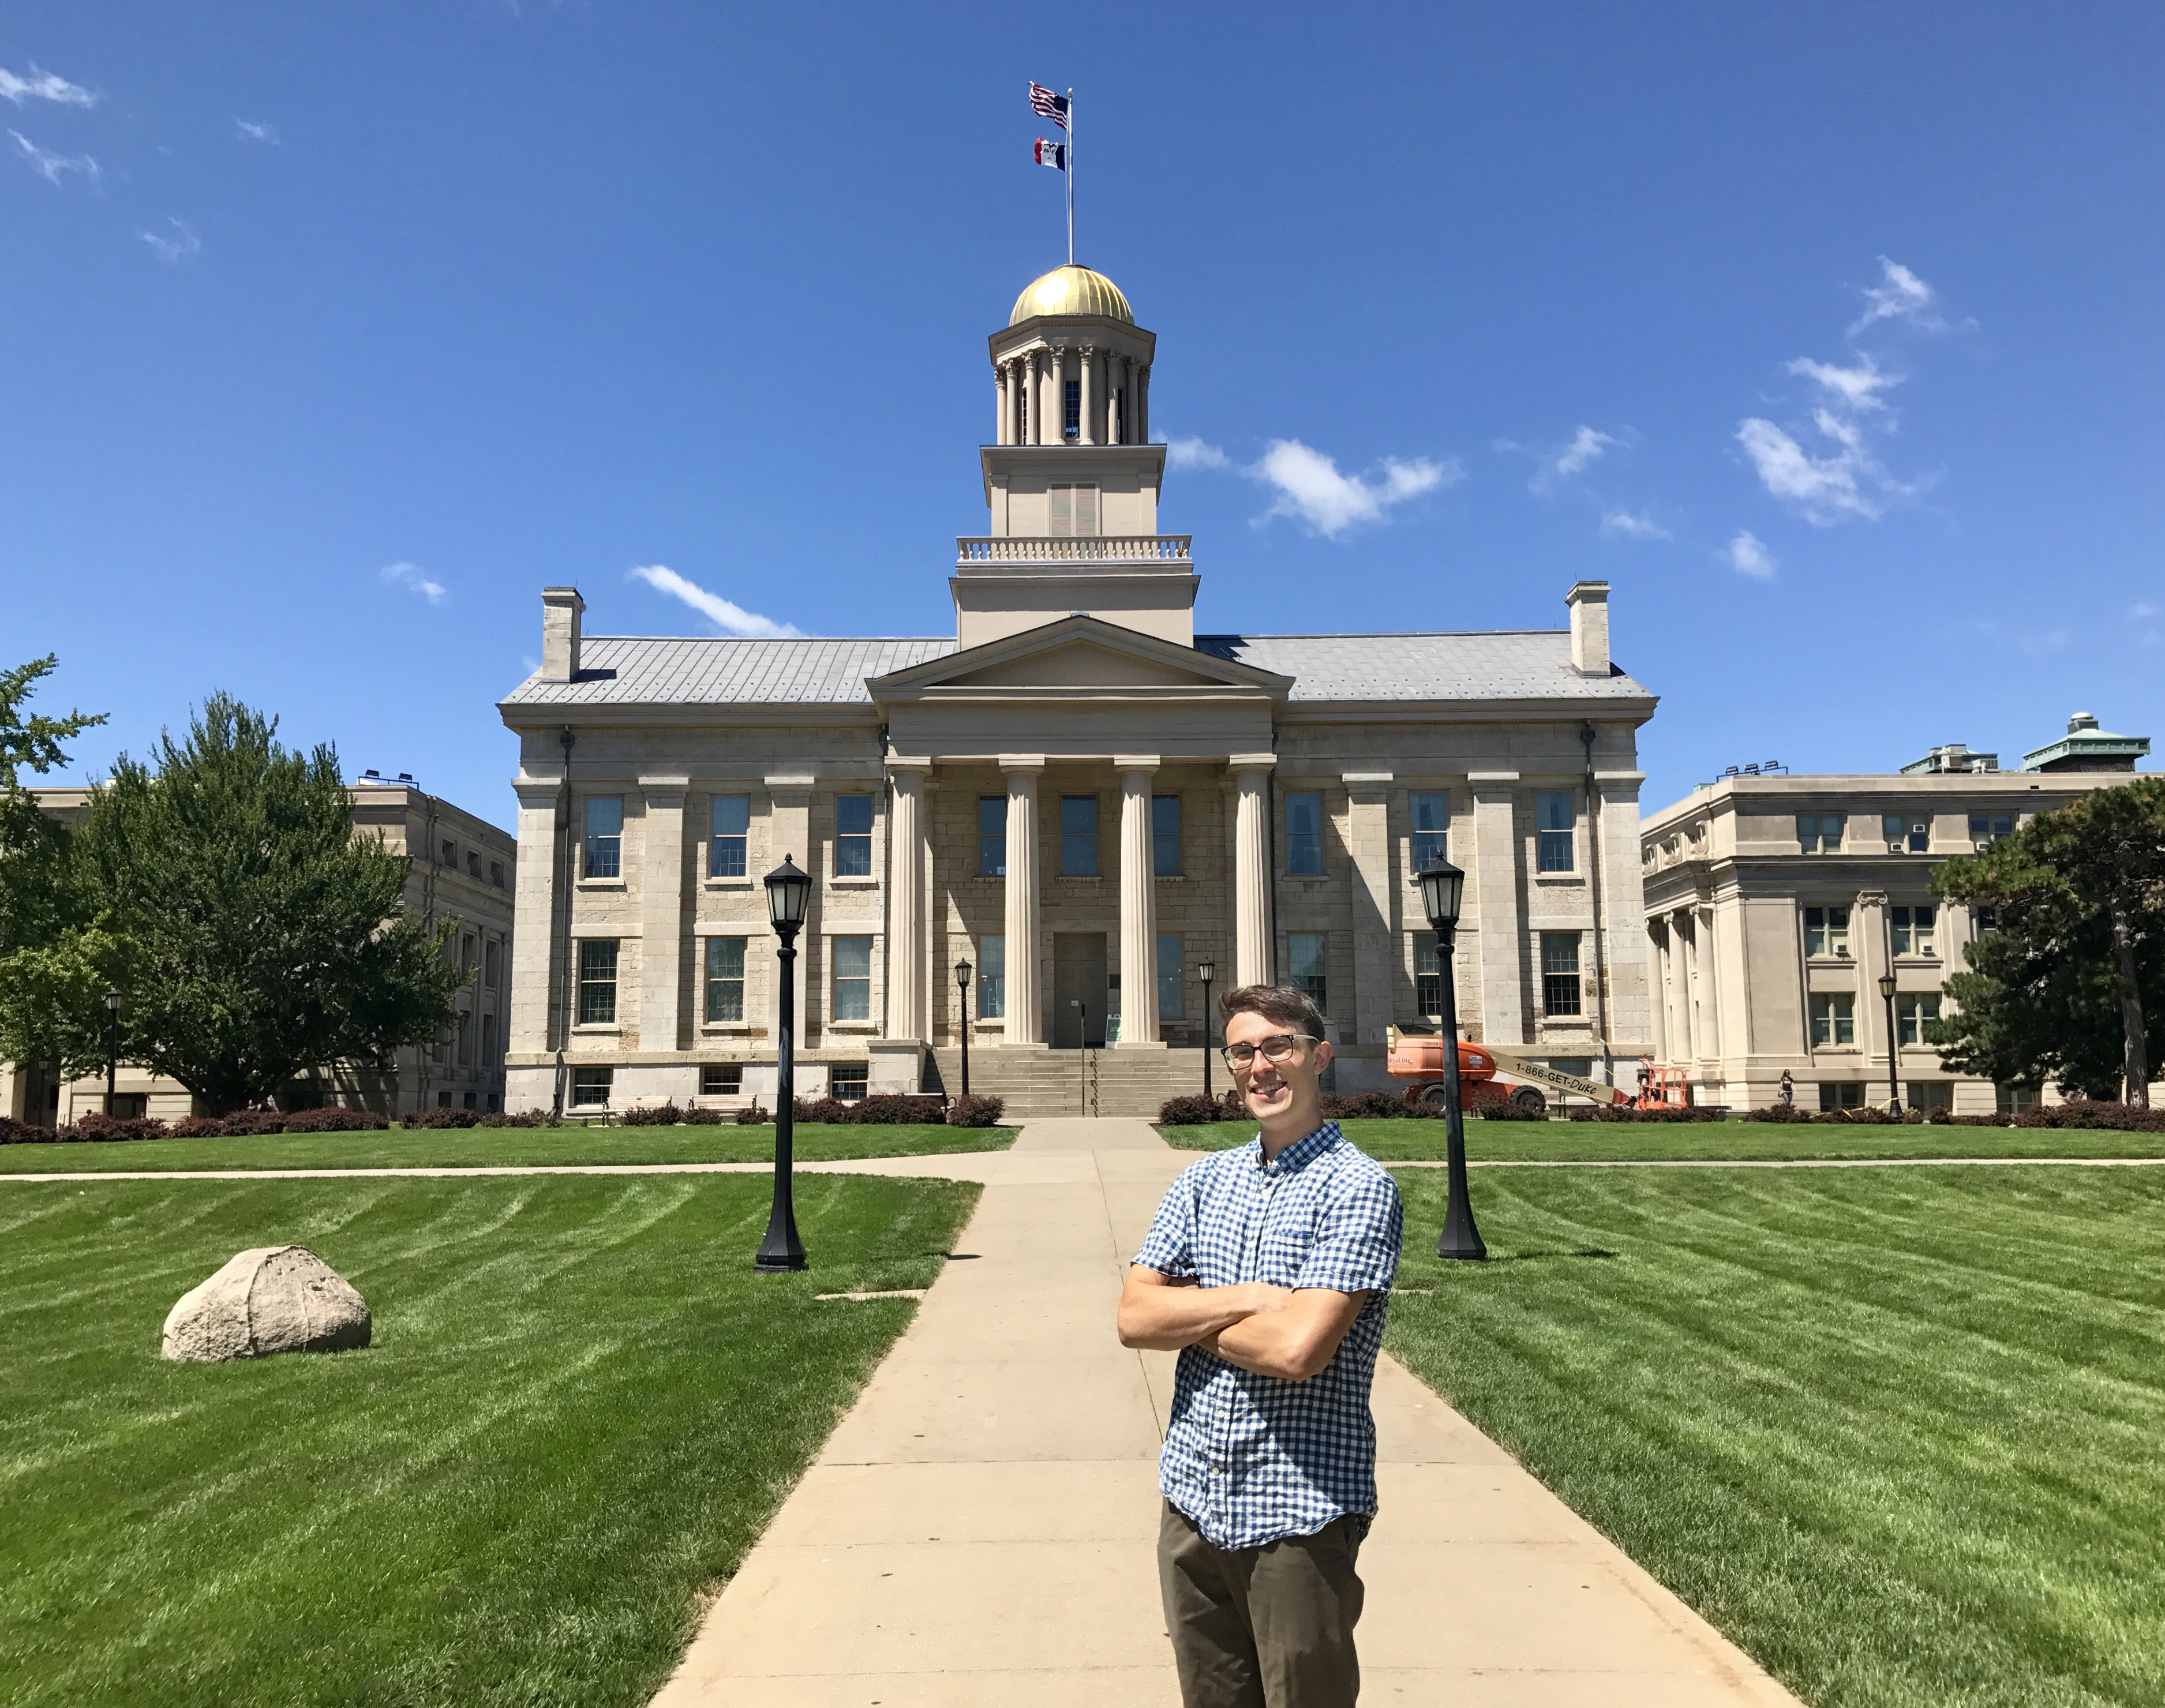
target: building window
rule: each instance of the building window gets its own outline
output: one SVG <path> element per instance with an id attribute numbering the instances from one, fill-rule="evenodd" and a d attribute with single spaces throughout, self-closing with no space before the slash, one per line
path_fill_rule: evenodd
<path id="1" fill-rule="evenodd" d="M 575 1107 L 607 1106 L 610 1099 L 614 1071 L 610 1068 L 577 1067 L 572 1069 L 572 1103 Z"/>
<path id="2" fill-rule="evenodd" d="M 1906 1082 L 1904 1088 L 1905 1108 L 1924 1110 L 1952 1108 L 1952 1082 L 1946 1080 L 1913 1081 Z"/>
<path id="3" fill-rule="evenodd" d="M 987 936 L 978 939 L 978 963 L 977 980 L 977 1018 L 982 1020 L 998 1020 L 1004 1018 L 1004 936 Z"/>
<path id="4" fill-rule="evenodd" d="M 1062 796 L 1061 802 L 1061 875 L 1091 877 L 1098 874 L 1098 801 L 1095 796 Z"/>
<path id="5" fill-rule="evenodd" d="M 1438 859 L 1448 859 L 1447 836 L 1448 809 L 1446 792 L 1414 792 L 1411 796 L 1412 831 L 1409 855 L 1412 872 L 1420 873 Z"/>
<path id="6" fill-rule="evenodd" d="M 1155 795 L 1151 802 L 1153 872 L 1157 877 L 1181 874 L 1180 798 L 1177 795 Z"/>
<path id="7" fill-rule="evenodd" d="M 1864 1087 L 1859 1081 L 1838 1083 L 1822 1083 L 1818 1089 L 1819 1108 L 1823 1112 L 1863 1107 Z"/>
<path id="8" fill-rule="evenodd" d="M 1930 905 L 1918 906 L 1896 906 L 1890 909 L 1893 953 L 1898 956 L 1931 957 L 1936 954 L 1936 907 Z"/>
<path id="9" fill-rule="evenodd" d="M 1156 989 L 1157 1015 L 1160 1020 L 1182 1019 L 1184 1010 L 1183 941 L 1178 933 L 1160 933 L 1156 938 Z"/>
<path id="10" fill-rule="evenodd" d="M 1573 932 L 1541 932 L 1541 943 L 1544 1015 L 1550 1017 L 1572 1017 L 1582 1014 L 1580 972 L 1580 933 Z"/>
<path id="11" fill-rule="evenodd" d="M 1327 939 L 1324 934 L 1290 933 L 1288 939 L 1289 969 L 1293 985 L 1309 996 L 1320 1010 L 1328 1014 Z"/>
<path id="12" fill-rule="evenodd" d="M 1883 814 L 1883 835 L 1890 852 L 1926 852 L 1929 847 L 1929 820 L 1907 817 L 1901 814 Z"/>
<path id="13" fill-rule="evenodd" d="M 470 876 L 477 881 L 481 878 L 481 861 L 479 854 L 469 849 L 466 857 L 467 870 Z"/>
<path id="14" fill-rule="evenodd" d="M 830 939 L 833 958 L 833 1018 L 838 1021 L 866 1021 L 871 1018 L 870 989 L 872 938 L 868 936 L 842 936 Z"/>
<path id="15" fill-rule="evenodd" d="M 1813 1046 L 1820 1047 L 1850 1046 L 1855 1044 L 1854 996 L 1848 993 L 1818 993 L 1810 996 L 1810 1016 Z"/>
<path id="16" fill-rule="evenodd" d="M 868 1063 L 840 1063 L 834 1066 L 830 1072 L 830 1095 L 836 1100 L 845 1102 L 861 1100 L 867 1095 L 868 1084 Z"/>
<path id="17" fill-rule="evenodd" d="M 1414 960 L 1417 1010 L 1424 1016 L 1435 1020 L 1441 1018 L 1442 1002 L 1441 968 L 1439 945 L 1433 933 L 1425 933 L 1414 938 Z"/>
<path id="18" fill-rule="evenodd" d="M 742 1094 L 744 1068 L 741 1063 L 705 1064 L 701 1068 L 700 1096 L 735 1096 Z"/>
<path id="19" fill-rule="evenodd" d="M 1831 907 L 1809 907 L 1804 909 L 1805 950 L 1808 957 L 1826 957 L 1847 958 L 1850 953 L 1849 941 L 1850 909 L 1846 906 Z"/>
<path id="20" fill-rule="evenodd" d="M 747 842 L 750 800 L 748 795 L 718 795 L 711 798 L 708 875 L 714 878 L 743 878 L 748 874 Z"/>
<path id="21" fill-rule="evenodd" d="M 1896 1009 L 1899 1041 L 1904 1046 L 1923 1045 L 1928 1042 L 1923 1027 L 1939 1020 L 1941 999 L 1937 994 L 1897 994 Z"/>
<path id="22" fill-rule="evenodd" d="M 622 797 L 589 797 L 585 803 L 585 819 L 583 874 L 587 878 L 614 878 L 619 875 L 623 809 Z"/>
<path id="23" fill-rule="evenodd" d="M 1293 792 L 1286 796 L 1286 870 L 1288 875 L 1318 875 L 1324 871 L 1321 795 L 1318 793 Z"/>
<path id="24" fill-rule="evenodd" d="M 440 863 L 447 866 L 456 866 L 456 846 L 452 841 L 445 840 L 441 842 L 440 851 Z"/>
<path id="25" fill-rule="evenodd" d="M 740 1022 L 744 1018 L 745 977 L 746 940 L 742 937 L 710 937 L 706 943 L 706 1015 L 708 1024 Z"/>
<path id="26" fill-rule="evenodd" d="M 835 876 L 842 877 L 872 875 L 872 798 L 869 795 L 837 795 L 836 803 Z"/>
<path id="27" fill-rule="evenodd" d="M 1063 411 L 1063 436 L 1067 439 L 1078 439 L 1080 435 L 1081 415 L 1081 382 L 1079 379 L 1062 381 Z"/>
<path id="28" fill-rule="evenodd" d="M 1053 484 L 1049 490 L 1048 534 L 1056 536 L 1096 536 L 1098 532 L 1098 488 L 1093 484 Z"/>
<path id="29" fill-rule="evenodd" d="M 471 1024 L 472 1015 L 468 1011 L 461 1011 L 457 1019 L 456 1048 L 459 1065 L 468 1067 L 473 1066 L 473 1029 Z"/>
<path id="30" fill-rule="evenodd" d="M 977 872 L 980 877 L 1003 877 L 1004 870 L 1008 802 L 1004 796 L 979 797 L 977 806 Z"/>
<path id="31" fill-rule="evenodd" d="M 1968 814 L 1968 835 L 1975 848 L 1981 850 L 1999 838 L 2012 835 L 2016 825 L 2013 813 L 1973 812 Z"/>
<path id="32" fill-rule="evenodd" d="M 505 887 L 505 878 L 503 864 L 500 862 L 491 862 L 489 868 L 490 873 L 490 882 L 493 886 L 500 889 Z"/>
<path id="33" fill-rule="evenodd" d="M 486 1096 L 486 1108 L 488 1112 L 497 1112 L 500 1106 L 499 1094 L 493 1091 Z"/>
<path id="34" fill-rule="evenodd" d="M 1972 909 L 1972 920 L 1975 934 L 1980 936 L 1998 928 L 1997 907 L 1980 906 Z"/>
<path id="35" fill-rule="evenodd" d="M 493 990 L 499 988 L 500 971 L 500 945 L 493 940 L 486 944 L 484 952 L 484 987 Z"/>
<path id="36" fill-rule="evenodd" d="M 471 1110 L 477 1108 L 477 1094 L 472 1091 L 463 1093 L 461 1099 L 462 1108 Z"/>
<path id="37" fill-rule="evenodd" d="M 465 933 L 462 936 L 460 965 L 462 970 L 471 973 L 476 964 L 477 955 L 477 939 L 474 933 Z"/>
<path id="38" fill-rule="evenodd" d="M 617 978 L 619 943 L 615 940 L 585 939 L 579 942 L 577 1019 L 581 1025 L 614 1025 L 616 1020 Z"/>
<path id="39" fill-rule="evenodd" d="M 493 1068 L 497 1064 L 496 1016 L 491 1014 L 483 1015 L 482 1022 L 482 1065 L 486 1068 Z"/>
<path id="40" fill-rule="evenodd" d="M 2040 1093 L 2036 1088 L 2006 1083 L 1995 1083 L 1995 1109 L 1998 1113 L 2020 1113 L 2036 1108 L 2039 1104 Z"/>
<path id="41" fill-rule="evenodd" d="M 1537 841 L 1537 870 L 1545 872 L 1560 872 L 1574 871 L 1574 798 L 1572 790 L 1536 791 Z"/>
<path id="42" fill-rule="evenodd" d="M 1846 816 L 1839 814 L 1799 814 L 1795 820 L 1800 851 L 1805 854 L 1833 854 L 1841 852 Z"/>

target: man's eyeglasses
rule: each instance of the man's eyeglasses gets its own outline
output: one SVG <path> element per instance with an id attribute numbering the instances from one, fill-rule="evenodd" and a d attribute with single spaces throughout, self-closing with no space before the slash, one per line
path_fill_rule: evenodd
<path id="1" fill-rule="evenodd" d="M 1282 1063 L 1295 1055 L 1303 1043 L 1320 1041 L 1306 1035 L 1281 1034 L 1267 1036 L 1257 1043 L 1239 1042 L 1225 1045 L 1219 1052 L 1229 1068 L 1237 1073 L 1251 1068 L 1259 1053 L 1268 1064 Z"/>

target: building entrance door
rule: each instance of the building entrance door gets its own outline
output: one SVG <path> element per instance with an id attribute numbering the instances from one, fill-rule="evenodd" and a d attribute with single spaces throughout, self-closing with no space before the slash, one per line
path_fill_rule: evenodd
<path id="1" fill-rule="evenodd" d="M 1054 936 L 1054 1048 L 1102 1047 L 1104 1040 L 1107 990 L 1107 941 L 1104 933 L 1056 933 Z"/>

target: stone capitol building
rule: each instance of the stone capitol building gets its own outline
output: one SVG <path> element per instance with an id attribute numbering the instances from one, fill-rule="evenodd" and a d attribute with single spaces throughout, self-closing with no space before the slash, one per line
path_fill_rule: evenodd
<path id="1" fill-rule="evenodd" d="M 959 1088 L 957 1046 L 970 1034 L 972 1089 L 1007 1096 L 1011 1115 L 1153 1112 L 1165 1095 L 1199 1088 L 1208 1027 L 1199 965 L 1214 964 L 1215 988 L 1277 979 L 1308 989 L 1329 1018 L 1341 1092 L 1386 1086 L 1384 1029 L 1433 1020 L 1440 982 L 1413 875 L 1439 850 L 1468 872 L 1455 970 L 1465 1035 L 1580 1071 L 1613 1058 L 1620 1078 L 1651 1047 L 1635 743 L 1657 700 L 1609 659 L 1607 583 L 1582 581 L 1566 592 L 1567 627 L 1491 633 L 1196 634 L 1198 561 L 1188 535 L 1158 531 L 1167 446 L 1150 440 L 1154 341 L 1110 279 L 1070 265 L 1031 282 L 990 341 L 994 433 L 979 450 L 984 531 L 958 538 L 950 574 L 953 632 L 912 638 L 660 638 L 586 635 L 576 588 L 544 589 L 542 664 L 499 708 L 520 743 L 516 936 L 507 1044 L 506 1107 L 597 1113 L 652 1102 L 772 1104 L 779 976 L 761 878 L 789 854 L 816 879 L 796 966 L 799 1095 Z M 954 967 L 972 966 L 966 1003 Z"/>

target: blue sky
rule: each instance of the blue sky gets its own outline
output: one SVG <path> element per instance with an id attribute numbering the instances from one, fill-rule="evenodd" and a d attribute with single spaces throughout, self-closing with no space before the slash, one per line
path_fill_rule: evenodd
<path id="1" fill-rule="evenodd" d="M 992 427 L 985 340 L 1028 279 L 1065 257 L 1057 177 L 1030 165 L 1027 78 L 1077 90 L 1079 257 L 1118 280 L 1159 342 L 1152 425 L 1179 442 L 1161 525 L 1195 535 L 1207 630 L 1561 627 L 1571 581 L 1610 579 L 1616 656 L 1663 699 L 1641 742 L 1650 809 L 1732 763 L 1778 758 L 1799 770 L 1885 770 L 1951 739 L 2018 760 L 2078 709 L 2162 739 L 2161 183 L 2165 10 L 2136 5 L 770 8 L 573 3 L 104 5 L 16 0 L 0 42 L 0 659 L 61 654 L 44 705 L 113 714 L 77 750 L 87 776 L 220 687 L 282 714 L 284 731 L 510 823 L 514 751 L 493 709 L 538 653 L 540 586 L 576 582 L 595 633 L 714 633 L 713 619 L 631 572 L 658 565 L 754 618 L 815 633 L 951 633 L 951 536 L 984 527 L 974 447 Z"/>

